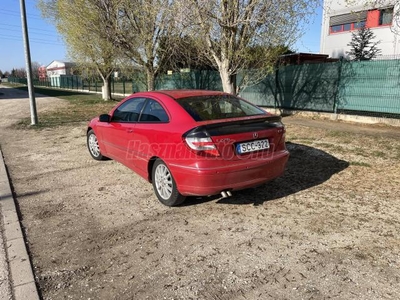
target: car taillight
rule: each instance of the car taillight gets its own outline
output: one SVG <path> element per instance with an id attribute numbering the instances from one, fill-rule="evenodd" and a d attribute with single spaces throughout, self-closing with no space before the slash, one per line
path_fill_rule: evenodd
<path id="1" fill-rule="evenodd" d="M 208 132 L 202 131 L 192 130 L 184 135 L 184 139 L 189 148 L 193 150 L 198 154 L 203 155 L 216 156 L 214 157 L 220 156 L 220 154 L 215 144 L 207 133 Z"/>
<path id="2" fill-rule="evenodd" d="M 282 134 L 281 135 L 281 137 L 279 141 L 278 145 L 275 150 L 275 151 L 279 151 L 287 149 L 286 148 L 285 141 L 286 129 L 283 125 L 279 130 L 278 128 L 278 133 Z"/>

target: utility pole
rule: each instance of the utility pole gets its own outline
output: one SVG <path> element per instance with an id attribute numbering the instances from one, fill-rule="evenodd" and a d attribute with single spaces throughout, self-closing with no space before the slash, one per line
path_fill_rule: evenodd
<path id="1" fill-rule="evenodd" d="M 37 125 L 38 121 L 37 113 L 36 108 L 36 104 L 32 79 L 32 72 L 30 52 L 27 23 L 26 14 L 25 0 L 20 0 L 21 18 L 23 35 L 26 65 L 27 79 L 28 90 L 30 101 L 31 123 L 31 125 Z"/>

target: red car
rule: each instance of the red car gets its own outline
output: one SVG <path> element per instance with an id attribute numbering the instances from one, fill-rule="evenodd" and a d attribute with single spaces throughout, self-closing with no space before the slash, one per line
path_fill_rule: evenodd
<path id="1" fill-rule="evenodd" d="M 175 206 L 181 204 L 187 196 L 202 196 L 220 194 L 224 197 L 230 196 L 232 191 L 258 186 L 283 174 L 289 155 L 285 145 L 285 129 L 280 117 L 273 115 L 242 99 L 223 92 L 192 90 L 166 90 L 162 91 L 143 92 L 132 94 L 123 100 L 108 114 L 101 115 L 90 122 L 87 131 L 87 143 L 90 154 L 96 160 L 111 158 L 125 165 L 153 184 L 154 190 L 159 200 L 167 206 Z"/>

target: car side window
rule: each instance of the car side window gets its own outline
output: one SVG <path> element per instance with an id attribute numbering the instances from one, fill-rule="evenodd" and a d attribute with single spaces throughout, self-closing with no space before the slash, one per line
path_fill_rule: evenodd
<path id="1" fill-rule="evenodd" d="M 146 98 L 133 98 L 128 100 L 123 103 L 114 111 L 111 122 L 137 122 L 139 118 L 141 112 L 146 101 Z"/>
<path id="2" fill-rule="evenodd" d="M 168 122 L 169 120 L 168 114 L 166 112 L 162 106 L 156 101 L 152 99 L 149 99 L 144 108 L 140 117 L 140 122 Z"/>

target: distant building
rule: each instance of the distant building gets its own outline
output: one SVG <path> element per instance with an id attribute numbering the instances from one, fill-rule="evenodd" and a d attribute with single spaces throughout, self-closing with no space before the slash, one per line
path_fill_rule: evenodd
<path id="1" fill-rule="evenodd" d="M 42 66 L 38 68 L 38 77 L 40 81 L 45 81 L 47 78 L 47 70 L 45 66 Z"/>
<path id="2" fill-rule="evenodd" d="M 75 64 L 70 62 L 65 62 L 54 60 L 46 67 L 47 76 L 52 86 L 60 87 L 60 78 L 63 76 L 69 76 L 73 75 Z"/>
<path id="3" fill-rule="evenodd" d="M 338 59 L 332 58 L 325 54 L 302 53 L 301 53 L 292 53 L 288 54 L 278 56 L 278 61 L 279 65 L 299 65 L 303 64 L 322 63 L 333 62 L 338 61 Z"/>
<path id="4" fill-rule="evenodd" d="M 347 57 L 346 53 L 351 48 L 346 44 L 350 43 L 352 36 L 352 32 L 364 26 L 371 29 L 375 36 L 374 41 L 382 41 L 378 46 L 381 51 L 380 55 L 387 56 L 396 56 L 400 55 L 400 35 L 396 35 L 393 31 L 400 30 L 399 26 L 394 22 L 394 18 L 397 0 L 387 0 L 377 1 L 377 7 L 367 3 L 375 2 L 376 1 L 358 0 L 350 1 L 342 0 L 324 0 L 320 49 L 320 53 L 324 53 L 334 58 Z M 351 6 L 346 3 L 351 2 Z"/>

